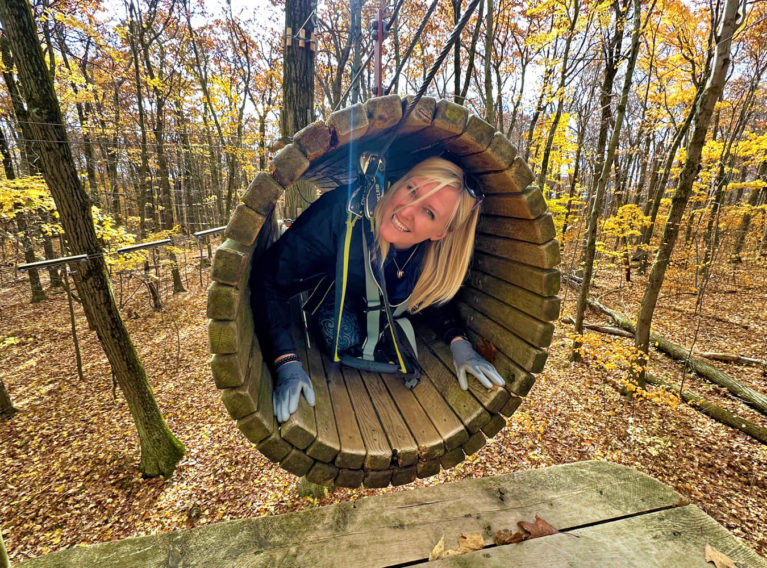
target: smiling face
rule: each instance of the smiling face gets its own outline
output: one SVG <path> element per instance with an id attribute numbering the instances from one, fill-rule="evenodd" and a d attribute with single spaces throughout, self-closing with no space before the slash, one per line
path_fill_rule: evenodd
<path id="1" fill-rule="evenodd" d="M 459 190 L 450 186 L 445 186 L 431 194 L 441 183 L 418 176 L 414 176 L 402 183 L 385 205 L 379 230 L 380 236 L 397 249 L 405 249 L 427 240 L 438 240 L 446 236 L 446 229 L 455 212 L 460 194 Z"/>

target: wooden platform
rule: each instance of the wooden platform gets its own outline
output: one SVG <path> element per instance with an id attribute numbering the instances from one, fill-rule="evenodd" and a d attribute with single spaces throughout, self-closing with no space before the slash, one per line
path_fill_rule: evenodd
<path id="1" fill-rule="evenodd" d="M 173 533 L 76 548 L 24 562 L 22 568 L 119 568 L 130 567 L 163 568 L 227 567 L 248 568 L 399 567 L 403 566 L 508 568 L 611 567 L 712 568 L 703 555 L 707 543 L 731 558 L 739 567 L 767 568 L 767 562 L 695 506 L 684 504 L 676 492 L 649 477 L 626 467 L 602 462 L 585 462 L 394 493 L 278 516 L 226 522 Z M 492 538 L 497 530 L 517 529 L 517 521 L 533 521 L 538 514 L 561 533 L 497 547 Z M 461 533 L 481 533 L 486 545 L 482 550 L 427 563 L 430 552 L 443 535 L 447 548 L 457 548 L 456 541 Z"/>

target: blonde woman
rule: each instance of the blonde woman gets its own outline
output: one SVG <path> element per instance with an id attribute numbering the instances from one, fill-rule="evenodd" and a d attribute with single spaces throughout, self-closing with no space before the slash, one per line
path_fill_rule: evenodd
<path id="1" fill-rule="evenodd" d="M 265 252 L 251 274 L 251 301 L 267 361 L 273 362 L 275 380 L 273 400 L 275 416 L 282 423 L 296 410 L 301 392 L 311 406 L 315 403 L 312 385 L 297 355 L 291 329 L 289 300 L 300 292 L 310 292 L 304 306 L 312 332 L 321 349 L 342 364 L 374 371 L 400 373 L 408 386 L 414 386 L 420 374 L 413 332 L 407 314 L 420 314 L 451 348 L 460 386 L 468 389 L 467 371 L 487 388 L 505 383 L 492 365 L 477 354 L 465 337 L 454 308 L 449 304 L 464 280 L 472 253 L 481 196 L 455 163 L 436 156 L 418 163 L 378 198 L 376 191 L 346 185 L 323 195 L 304 212 L 278 241 Z"/>

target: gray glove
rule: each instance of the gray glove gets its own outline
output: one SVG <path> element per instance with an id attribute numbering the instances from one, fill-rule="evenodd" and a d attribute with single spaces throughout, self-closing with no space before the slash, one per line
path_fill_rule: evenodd
<path id="1" fill-rule="evenodd" d="M 460 339 L 451 343 L 450 347 L 453 355 L 453 359 L 460 387 L 464 390 L 468 390 L 467 371 L 476 377 L 483 386 L 489 389 L 494 385 L 502 386 L 506 383 L 492 364 L 487 361 L 476 352 L 469 341 L 465 339 Z"/>
<path id="2" fill-rule="evenodd" d="M 297 409 L 302 390 L 307 402 L 310 406 L 315 406 L 315 395 L 309 378 L 298 361 L 292 361 L 277 367 L 277 377 L 273 393 L 273 402 L 274 414 L 279 422 L 285 422 Z"/>

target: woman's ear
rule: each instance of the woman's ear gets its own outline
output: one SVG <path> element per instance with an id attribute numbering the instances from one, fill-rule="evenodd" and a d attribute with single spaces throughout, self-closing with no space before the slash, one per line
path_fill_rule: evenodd
<path id="1" fill-rule="evenodd" d="M 437 241 L 442 239 L 448 234 L 448 230 L 437 235 L 430 237 L 430 240 L 435 241 Z"/>

